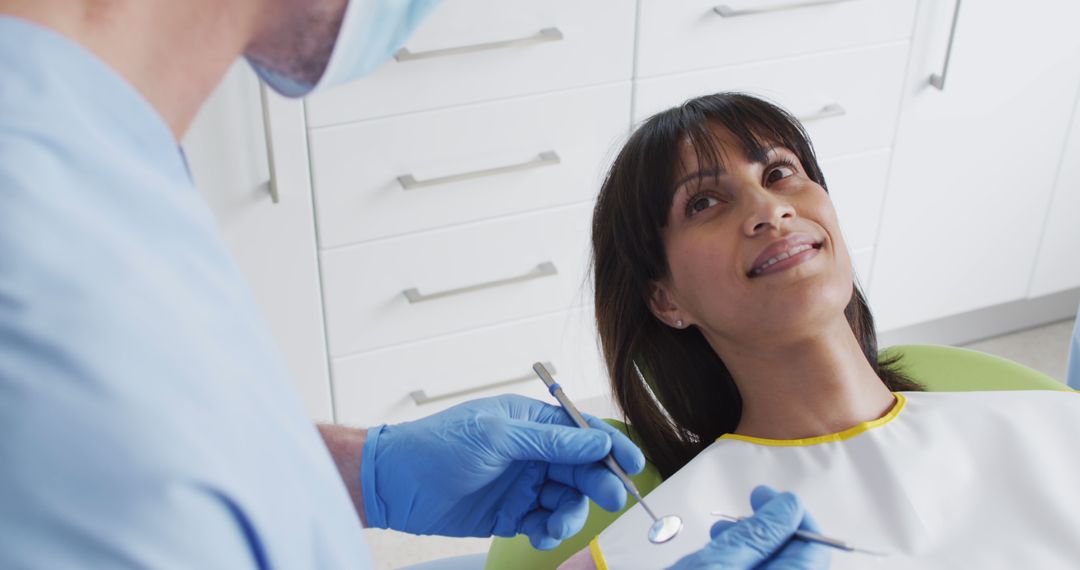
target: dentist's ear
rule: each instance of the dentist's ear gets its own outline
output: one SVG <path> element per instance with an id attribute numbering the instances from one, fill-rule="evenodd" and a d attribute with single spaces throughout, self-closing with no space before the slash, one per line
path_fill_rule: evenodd
<path id="1" fill-rule="evenodd" d="M 690 323 L 689 317 L 672 301 L 671 296 L 665 287 L 662 283 L 653 283 L 650 298 L 650 310 L 659 320 L 672 327 L 678 329 L 685 329 Z"/>

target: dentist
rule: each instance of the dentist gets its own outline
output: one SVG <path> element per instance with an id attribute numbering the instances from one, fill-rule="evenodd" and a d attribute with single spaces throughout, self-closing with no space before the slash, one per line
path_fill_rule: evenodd
<path id="1" fill-rule="evenodd" d="M 207 96 L 237 57 L 245 55 L 265 82 L 284 95 L 295 97 L 357 77 L 375 68 L 397 49 L 436 2 L 388 0 L 0 0 L 0 568 L 370 568 L 360 525 L 447 536 L 528 535 L 535 546 L 549 549 L 582 528 L 590 497 L 606 509 L 620 509 L 627 497 L 618 480 L 597 462 L 610 452 L 631 472 L 641 470 L 645 458 L 624 435 L 594 419 L 592 430 L 574 429 L 560 409 L 530 399 L 510 396 L 470 402 L 420 421 L 366 429 L 312 425 L 306 418 L 287 372 L 240 274 L 218 238 L 213 218 L 193 187 L 177 143 Z M 719 527 L 689 568 L 747 568 L 776 561 L 788 568 L 824 565 L 821 549 L 789 540 L 806 515 L 794 497 L 782 493 L 755 507 L 760 514 L 730 527 Z"/>

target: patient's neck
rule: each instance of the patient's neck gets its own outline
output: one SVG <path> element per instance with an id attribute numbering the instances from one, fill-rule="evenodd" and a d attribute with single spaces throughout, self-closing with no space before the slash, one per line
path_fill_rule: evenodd
<path id="1" fill-rule="evenodd" d="M 801 339 L 775 343 L 757 342 L 740 345 L 728 342 L 714 343 L 734 378 L 742 397 L 742 415 L 736 434 L 771 439 L 798 439 L 834 433 L 883 416 L 893 405 L 895 398 L 877 376 L 863 354 L 859 344 L 845 319 L 841 318 L 828 324 L 825 329 Z"/>

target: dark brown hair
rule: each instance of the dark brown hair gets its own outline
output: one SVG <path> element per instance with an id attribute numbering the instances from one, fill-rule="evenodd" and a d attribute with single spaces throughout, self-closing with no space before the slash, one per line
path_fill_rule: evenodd
<path id="1" fill-rule="evenodd" d="M 739 391 L 724 363 L 696 327 L 673 329 L 655 317 L 648 306 L 653 284 L 670 274 L 661 233 L 667 221 L 680 164 L 680 145 L 688 141 L 697 154 L 699 164 L 721 166 L 721 154 L 710 127 L 718 125 L 730 130 L 748 157 L 761 156 L 769 145 L 781 145 L 796 153 L 808 177 L 827 189 L 810 140 L 798 121 L 779 107 L 751 96 L 737 93 L 723 93 L 700 97 L 649 118 L 631 135 L 607 174 L 594 211 L 592 231 L 595 281 L 595 308 L 603 352 L 616 399 L 646 453 L 666 479 L 718 437 L 737 428 L 743 408 Z M 890 390 L 919 390 L 919 385 L 898 371 L 895 359 L 879 361 L 873 317 L 858 286 L 853 283 L 852 297 L 844 312 L 871 366 Z M 645 378 L 639 378 L 636 365 Z"/>

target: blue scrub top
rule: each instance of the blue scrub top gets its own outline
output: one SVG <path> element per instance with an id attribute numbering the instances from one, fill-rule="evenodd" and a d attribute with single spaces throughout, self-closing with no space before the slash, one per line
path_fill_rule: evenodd
<path id="1" fill-rule="evenodd" d="M 174 139 L 161 117 L 133 87 L 84 48 L 48 30 L 17 19 L 0 16 L 0 568 L 369 568 L 359 520 L 327 451 L 303 409 L 291 379 L 242 277 L 219 237 L 212 214 L 196 192 Z"/>

